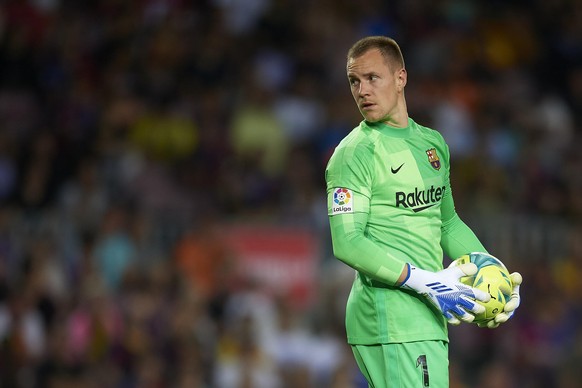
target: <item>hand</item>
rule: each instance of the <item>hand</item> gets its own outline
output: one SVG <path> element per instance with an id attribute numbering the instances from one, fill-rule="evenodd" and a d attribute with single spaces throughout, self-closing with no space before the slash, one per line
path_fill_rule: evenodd
<path id="1" fill-rule="evenodd" d="M 466 276 L 471 276 L 477 274 L 477 266 L 472 263 L 467 263 L 447 268 L 438 272 L 432 272 L 420 269 L 408 264 L 408 276 L 401 285 L 415 291 L 420 294 L 425 296 L 436 306 L 447 319 L 450 324 L 456 325 L 460 324 L 460 320 L 467 322 L 472 322 L 475 316 L 469 312 L 476 314 L 481 313 L 486 309 L 475 300 L 485 302 L 489 301 L 491 296 L 485 292 L 468 286 L 460 282 L 460 278 Z"/>
<path id="2" fill-rule="evenodd" d="M 523 280 L 521 274 L 517 272 L 513 272 L 510 276 L 513 285 L 513 289 L 509 300 L 504 307 L 503 312 L 499 313 L 494 319 L 489 321 L 485 323 L 478 323 L 479 327 L 487 327 L 492 329 L 497 328 L 500 324 L 505 322 L 511 318 L 520 304 L 520 286 Z"/>

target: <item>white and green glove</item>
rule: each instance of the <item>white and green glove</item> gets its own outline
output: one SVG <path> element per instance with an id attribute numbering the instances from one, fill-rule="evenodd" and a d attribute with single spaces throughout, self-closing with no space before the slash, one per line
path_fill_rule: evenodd
<path id="1" fill-rule="evenodd" d="M 466 276 L 471 276 L 477 274 L 477 267 L 473 262 L 447 268 L 437 272 L 426 271 L 408 264 L 408 277 L 402 282 L 401 286 L 413 290 L 418 293 L 427 297 L 441 312 L 447 319 L 450 324 L 457 325 L 462 321 L 467 322 L 472 322 L 476 316 L 470 313 L 480 314 L 486 309 L 475 300 L 486 302 L 490 300 L 491 296 L 485 292 L 468 286 L 460 282 L 460 278 Z"/>
<path id="2" fill-rule="evenodd" d="M 510 319 L 514 314 L 517 308 L 519 307 L 521 299 L 520 296 L 520 286 L 523 280 L 522 276 L 519 272 L 514 272 L 510 274 L 510 277 L 513 285 L 513 289 L 508 302 L 506 303 L 502 312 L 495 316 L 495 318 L 491 320 L 486 323 L 479 323 L 478 326 L 481 327 L 487 327 L 492 329 L 497 328 L 500 324 L 504 323 Z"/>

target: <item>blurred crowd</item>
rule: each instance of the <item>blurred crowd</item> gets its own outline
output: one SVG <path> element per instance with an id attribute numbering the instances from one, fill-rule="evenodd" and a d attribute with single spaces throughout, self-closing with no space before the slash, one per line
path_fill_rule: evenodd
<path id="1" fill-rule="evenodd" d="M 582 151 L 582 3 L 574 0 L 439 1 L 323 0 L 1 0 L 0 5 L 0 387 L 74 387 L 234 387 L 366 387 L 356 369 L 343 332 L 343 310 L 353 272 L 331 257 L 323 171 L 334 146 L 361 120 L 345 79 L 345 54 L 354 41 L 366 35 L 390 35 L 402 45 L 409 76 L 406 90 L 409 112 L 417 122 L 440 131 L 449 143 L 453 160 L 452 181 L 457 210 L 483 238 L 489 250 L 524 276 L 523 303 L 512 322 L 493 332 L 466 325 L 451 329 L 451 387 L 578 387 L 582 378 Z M 237 272 L 237 257 L 225 243 L 223 226 L 234 222 L 308 229 L 320 242 L 316 298 L 302 309 Z M 537 225 L 533 243 L 517 245 Z"/>

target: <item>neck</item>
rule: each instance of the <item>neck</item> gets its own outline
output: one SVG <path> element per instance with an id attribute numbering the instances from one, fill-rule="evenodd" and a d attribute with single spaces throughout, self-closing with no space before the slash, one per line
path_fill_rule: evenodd
<path id="1" fill-rule="evenodd" d="M 403 112 L 403 113 L 391 116 L 384 120 L 383 123 L 389 126 L 399 128 L 404 128 L 408 126 L 408 116 L 407 112 Z"/>
<path id="2" fill-rule="evenodd" d="M 404 98 L 400 98 L 397 104 L 396 109 L 392 112 L 394 113 L 390 115 L 382 122 L 385 124 L 393 127 L 400 128 L 404 128 L 408 126 L 408 118 L 409 118 L 407 110 L 406 102 Z"/>

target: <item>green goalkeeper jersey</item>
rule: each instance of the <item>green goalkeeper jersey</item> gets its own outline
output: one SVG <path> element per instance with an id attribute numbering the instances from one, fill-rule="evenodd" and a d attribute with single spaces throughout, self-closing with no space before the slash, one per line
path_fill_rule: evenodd
<path id="1" fill-rule="evenodd" d="M 346 328 L 349 344 L 370 344 L 404 342 L 427 340 L 448 340 L 446 321 L 438 309 L 425 298 L 411 291 L 394 286 L 407 262 L 423 269 L 435 272 L 443 268 L 443 250 L 451 258 L 473 251 L 486 251 L 478 239 L 456 214 L 452 197 L 449 176 L 449 150 L 442 136 L 437 131 L 421 126 L 410 119 L 406 128 L 396 128 L 380 123 L 361 122 L 336 148 L 326 168 L 328 207 L 334 255 L 357 271 L 346 307 Z"/>

